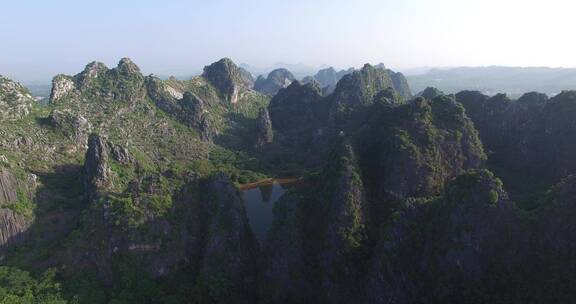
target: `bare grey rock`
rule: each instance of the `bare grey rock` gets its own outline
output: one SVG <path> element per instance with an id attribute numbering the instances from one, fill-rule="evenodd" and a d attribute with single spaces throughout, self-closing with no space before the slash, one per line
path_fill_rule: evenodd
<path id="1" fill-rule="evenodd" d="M 60 74 L 54 77 L 52 81 L 52 88 L 50 98 L 50 103 L 55 104 L 70 93 L 75 90 L 75 85 L 74 81 L 72 77 Z"/>
<path id="2" fill-rule="evenodd" d="M 109 146 L 98 134 L 90 134 L 88 142 L 88 148 L 85 159 L 84 170 L 84 182 L 88 200 L 92 201 L 97 198 L 100 194 L 99 192 L 104 191 L 112 186 L 112 182 L 110 178 L 110 169 L 108 164 L 109 152 Z"/>
<path id="3" fill-rule="evenodd" d="M 29 114 L 33 104 L 35 102 L 29 91 L 22 85 L 0 75 L 0 119 L 7 120 L 14 120 L 19 119 Z"/>
<path id="4" fill-rule="evenodd" d="M 8 245 L 14 244 L 24 240 L 26 236 L 25 233 L 31 224 L 31 220 L 23 215 L 17 213 L 10 209 L 6 208 L 7 204 L 18 202 L 18 190 L 20 186 L 15 176 L 8 169 L 0 169 L 0 249 L 4 248 Z"/>
<path id="5" fill-rule="evenodd" d="M 69 111 L 63 111 L 55 110 L 51 112 L 48 118 L 51 125 L 56 128 L 63 133 L 68 137 L 73 140 L 76 145 L 86 150 L 88 141 L 88 136 L 92 130 L 92 126 L 86 118 L 79 114 L 74 114 Z"/>
<path id="6" fill-rule="evenodd" d="M 273 140 L 273 136 L 272 123 L 268 110 L 266 108 L 262 108 L 259 113 L 257 120 L 257 129 L 256 148 L 260 148 L 267 144 L 271 144 Z"/>
<path id="7" fill-rule="evenodd" d="M 287 88 L 290 84 L 296 80 L 292 73 L 286 69 L 280 69 L 273 70 L 266 78 L 260 75 L 254 84 L 254 90 L 270 96 L 274 96 L 279 90 L 283 88 Z"/>

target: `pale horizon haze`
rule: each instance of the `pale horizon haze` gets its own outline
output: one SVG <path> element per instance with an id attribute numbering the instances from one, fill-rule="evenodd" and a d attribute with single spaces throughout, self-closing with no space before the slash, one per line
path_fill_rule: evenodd
<path id="1" fill-rule="evenodd" d="M 168 0 L 164 1 L 132 0 L 119 1 L 21 0 L 4 2 L 0 11 L 1 39 L 0 74 L 24 83 L 46 82 L 59 73 L 74 74 L 82 70 L 86 63 L 97 60 L 114 67 L 121 57 L 130 57 L 146 74 L 185 75 L 201 71 L 202 67 L 223 57 L 229 57 L 237 63 L 263 68 L 282 62 L 317 67 L 329 65 L 337 68 L 358 67 L 365 63 L 383 63 L 390 68 L 402 71 L 422 67 L 477 66 L 501 65 L 522 66 L 576 67 L 576 41 L 573 36 L 572 16 L 576 10 L 576 1 L 551 0 L 545 1 L 495 0 L 473 1 L 459 0 L 352 1 L 334 0 L 330 1 L 318 0 L 266 1 L 256 0 L 236 1 L 228 0 L 194 1 Z"/>

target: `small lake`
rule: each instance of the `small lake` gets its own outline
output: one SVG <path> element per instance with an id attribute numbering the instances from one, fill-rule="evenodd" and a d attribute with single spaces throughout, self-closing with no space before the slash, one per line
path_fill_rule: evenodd
<path id="1" fill-rule="evenodd" d="M 285 192 L 287 187 L 297 182 L 299 180 L 295 178 L 283 178 L 281 179 L 274 179 L 266 180 L 251 184 L 243 185 L 240 187 L 245 205 L 251 228 L 256 238 L 261 242 L 265 240 L 273 221 L 273 208 L 275 203 Z"/>

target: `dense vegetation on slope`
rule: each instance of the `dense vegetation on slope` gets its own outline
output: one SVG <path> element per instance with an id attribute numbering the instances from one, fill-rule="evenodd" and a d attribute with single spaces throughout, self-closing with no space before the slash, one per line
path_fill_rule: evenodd
<path id="1" fill-rule="evenodd" d="M 574 207 L 573 121 L 576 94 L 568 91 L 551 98 L 539 93 L 529 93 L 518 100 L 467 91 L 448 96 L 431 87 L 413 97 L 403 76 L 378 65 L 342 73 L 328 70 L 316 76 L 328 84 L 341 77 L 331 94 L 317 80 L 297 81 L 282 69 L 254 82 L 251 75 L 226 58 L 205 67 L 203 75 L 185 81 L 143 75 L 133 62 L 123 58 L 115 69 L 93 61 L 77 76 L 56 75 L 48 105 L 36 104 L 24 87 L 0 77 L 0 277 L 0 297 L 6 301 L 29 303 L 431 303 L 513 303 L 568 302 L 576 295 L 574 271 Z M 273 224 L 265 240 L 257 241 L 253 234 L 237 184 L 286 173 L 302 176 L 300 184 L 288 190 L 274 206 Z"/>
<path id="2" fill-rule="evenodd" d="M 264 173 L 253 172 L 261 166 L 245 152 L 228 148 L 251 150 L 258 124 L 257 115 L 268 104 L 268 98 L 247 87 L 241 72 L 228 58 L 206 68 L 205 75 L 188 81 L 160 80 L 152 76 L 144 77 L 137 66 L 128 59 L 123 59 L 115 69 L 109 69 L 101 63 L 90 63 L 84 71 L 74 76 L 58 75 L 54 80 L 50 103 L 46 106 L 34 104 L 23 88 L 14 83 L 8 84 L 9 88 L 21 88 L 22 96 L 6 89 L 6 105 L 19 104 L 3 112 L 12 115 L 14 109 L 26 108 L 17 121 L 2 120 L 1 158 L 3 167 L 0 181 L 3 226 L 1 247 L 5 255 L 4 263 L 38 272 L 49 265 L 55 267 L 63 280 L 66 294 L 82 303 L 113 298 L 131 303 L 155 295 L 178 292 L 167 290 L 155 281 L 155 277 L 171 275 L 193 267 L 196 271 L 186 271 L 192 292 L 212 297 L 213 288 L 228 288 L 217 282 L 200 283 L 203 272 L 210 273 L 213 266 L 198 267 L 198 256 L 204 256 L 211 238 L 205 236 L 210 221 L 188 225 L 212 212 L 205 203 L 214 200 L 210 194 L 199 190 L 215 172 L 224 172 L 235 182 L 249 182 L 262 177 Z M 142 277 L 144 282 L 125 282 L 129 276 Z M 220 209 L 227 213 L 228 198 L 223 198 Z M 91 274 L 78 281 L 76 276 L 83 272 Z M 227 183 L 234 189 L 229 179 L 220 177 Z M 148 267 L 136 267 L 135 261 Z M 213 237 L 220 238 L 220 228 Z M 239 196 L 233 189 L 230 197 Z"/>

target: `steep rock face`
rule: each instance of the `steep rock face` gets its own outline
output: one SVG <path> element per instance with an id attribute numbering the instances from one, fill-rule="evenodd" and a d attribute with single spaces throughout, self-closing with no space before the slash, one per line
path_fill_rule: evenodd
<path id="1" fill-rule="evenodd" d="M 498 282 L 508 275 L 512 269 L 522 264 L 524 259 L 517 252 L 520 232 L 518 216 L 516 210 L 503 189 L 500 181 L 494 178 L 490 171 L 468 171 L 448 184 L 444 197 L 433 200 L 409 200 L 382 226 L 381 237 L 372 260 L 371 274 L 366 289 L 368 293 L 368 303 L 409 303 L 422 302 L 435 303 L 444 301 L 453 302 L 469 301 L 470 292 L 475 294 L 474 299 L 490 300 L 493 292 L 490 284 L 480 285 L 487 280 L 494 280 Z"/>
<path id="2" fill-rule="evenodd" d="M 377 93 L 393 86 L 392 80 L 390 76 L 385 70 L 376 68 L 366 63 L 362 69 L 351 74 L 344 76 L 338 83 L 333 95 L 335 102 L 335 107 L 345 109 L 357 106 L 369 104 Z"/>
<path id="3" fill-rule="evenodd" d="M 109 147 L 107 142 L 99 136 L 95 134 L 91 134 L 88 141 L 88 149 L 86 153 L 84 167 L 84 185 L 87 201 L 90 205 L 90 216 L 85 224 L 91 232 L 90 239 L 99 245 L 93 245 L 86 255 L 89 262 L 94 264 L 100 278 L 104 284 L 111 285 L 113 280 L 112 259 L 113 253 L 118 247 L 118 238 L 113 231 L 112 205 L 107 196 L 113 186 L 109 161 Z"/>
<path id="4" fill-rule="evenodd" d="M 417 97 L 422 97 L 428 99 L 433 99 L 439 96 L 444 95 L 446 95 L 444 93 L 436 88 L 432 87 L 428 87 L 421 92 L 417 94 Z"/>
<path id="5" fill-rule="evenodd" d="M 257 120 L 257 129 L 256 142 L 255 147 L 259 148 L 267 144 L 272 143 L 273 139 L 273 135 L 272 124 L 268 110 L 264 108 L 260 110 Z"/>
<path id="6" fill-rule="evenodd" d="M 28 196 L 28 190 L 24 190 L 25 187 L 19 184 L 16 178 L 8 169 L 0 168 L 0 252 L 7 246 L 23 241 L 25 238 L 25 233 L 31 224 L 31 220 L 23 215 L 15 212 L 14 210 L 7 208 L 11 203 L 16 203 L 23 198 L 21 195 Z"/>
<path id="7" fill-rule="evenodd" d="M 87 199 L 91 201 L 95 200 L 100 194 L 100 192 L 105 192 L 113 185 L 110 176 L 110 169 L 108 164 L 109 152 L 108 143 L 98 135 L 94 134 L 90 134 L 88 142 L 88 149 L 86 153 L 84 167 L 84 182 L 87 193 Z"/>
<path id="8" fill-rule="evenodd" d="M 182 111 L 184 116 L 183 118 L 187 123 L 190 126 L 200 131 L 201 136 L 202 140 L 207 141 L 212 141 L 213 137 L 217 134 L 217 131 L 211 127 L 208 110 L 207 110 L 203 101 L 191 93 L 189 92 L 185 92 L 183 98 L 180 103 Z"/>
<path id="9" fill-rule="evenodd" d="M 357 162 L 357 158 L 350 143 L 341 137 L 323 173 L 327 181 L 324 186 L 323 194 L 317 200 L 322 203 L 320 214 L 327 215 L 318 225 L 323 232 L 320 239 L 324 240 L 318 255 L 321 283 L 323 293 L 321 297 L 332 303 L 344 303 L 354 300 L 350 295 L 358 292 L 355 282 L 363 277 L 355 262 L 368 236 L 368 216 L 369 206 L 363 183 Z"/>
<path id="10" fill-rule="evenodd" d="M 501 176 L 507 184 L 513 197 L 520 205 L 524 205 L 528 208 L 535 208 L 535 196 L 544 191 L 565 176 L 576 172 L 576 163 L 571 155 L 576 151 L 576 147 L 570 138 L 576 134 L 576 130 L 573 123 L 572 116 L 576 111 L 576 93 L 569 90 L 549 99 L 544 95 L 537 93 L 528 93 L 517 100 L 511 100 L 504 95 L 500 94 L 490 98 L 477 92 L 470 92 L 464 91 L 456 95 L 457 100 L 465 106 L 467 113 L 479 131 L 480 136 L 490 156 L 488 164 L 495 170 L 499 172 L 507 172 Z"/>
<path id="11" fill-rule="evenodd" d="M 392 107 L 375 105 L 372 116 L 364 128 L 359 131 L 359 148 L 363 167 L 377 197 L 394 197 L 427 196 L 439 193 L 446 181 L 468 169 L 480 167 L 486 158 L 480 141 L 472 123 L 465 114 L 462 106 L 449 97 L 441 96 L 431 101 L 419 97 L 410 104 Z"/>
<path id="12" fill-rule="evenodd" d="M 403 98 L 408 99 L 412 97 L 412 93 L 407 80 L 403 74 L 399 72 L 394 72 L 390 70 L 386 70 L 390 75 L 392 79 L 393 87 L 398 94 L 403 97 Z"/>
<path id="13" fill-rule="evenodd" d="M 569 301 L 575 296 L 572 287 L 576 282 L 574 275 L 574 266 L 576 251 L 576 226 L 573 219 L 576 214 L 576 177 L 572 175 L 566 177 L 550 188 L 540 200 L 539 207 L 531 213 L 535 216 L 527 227 L 531 237 L 530 249 L 522 255 L 529 255 L 529 260 L 520 267 L 515 276 L 509 277 L 514 280 L 511 285 L 523 295 L 518 302 L 538 302 L 559 303 Z"/>
<path id="14" fill-rule="evenodd" d="M 208 191 L 213 194 L 211 220 L 207 232 L 207 242 L 203 254 L 204 258 L 200 266 L 199 283 L 201 290 L 209 295 L 213 301 L 221 303 L 254 303 L 256 296 L 257 255 L 258 245 L 250 229 L 242 200 L 237 190 L 225 175 L 219 174 L 207 183 Z"/>
<path id="15" fill-rule="evenodd" d="M 82 72 L 74 76 L 59 75 L 54 77 L 50 101 L 51 104 L 57 104 L 67 100 L 71 100 L 77 102 L 93 102 L 93 99 L 99 99 L 108 102 L 118 100 L 130 103 L 135 103 L 145 98 L 146 92 L 144 84 L 144 78 L 139 69 L 129 58 L 122 58 L 115 69 L 108 69 L 103 63 L 95 62 L 88 64 Z"/>
<path id="16" fill-rule="evenodd" d="M 62 98 L 66 96 L 75 89 L 75 83 L 73 78 L 69 76 L 65 75 L 58 75 L 53 78 L 52 82 L 52 86 L 50 98 L 51 103 L 56 103 Z"/>
<path id="17" fill-rule="evenodd" d="M 13 81 L 0 75 L 0 119 L 5 120 L 14 120 L 19 119 L 29 114 L 30 111 L 34 102 L 32 96 L 28 90 L 20 84 Z"/>
<path id="18" fill-rule="evenodd" d="M 128 260 L 143 266 L 138 269 L 144 275 L 159 278 L 186 268 L 200 297 L 217 301 L 228 301 L 234 299 L 243 303 L 253 303 L 256 291 L 256 261 L 257 243 L 251 232 L 240 195 L 230 180 L 222 174 L 208 181 L 199 182 L 194 175 L 179 177 L 180 187 L 170 184 L 176 181 L 159 173 L 147 172 L 141 169 L 143 164 L 132 156 L 127 149 L 109 142 L 96 135 L 91 135 L 85 163 L 85 179 L 87 196 L 90 204 L 89 211 L 82 225 L 93 245 L 83 245 L 79 259 L 89 263 L 96 268 L 100 278 L 105 284 L 112 284 L 119 274 L 113 266 Z M 74 253 L 78 248 L 71 248 Z"/>
<path id="19" fill-rule="evenodd" d="M 547 251 L 547 254 L 551 254 L 556 255 L 558 259 L 561 257 L 566 258 L 574 255 L 576 251 L 576 247 L 574 242 L 576 227 L 574 223 L 571 219 L 576 213 L 575 197 L 576 193 L 576 175 L 570 175 L 554 186 L 550 189 L 544 199 L 543 205 L 539 211 L 539 226 L 536 230 L 538 234 L 539 245 Z"/>
<path id="20" fill-rule="evenodd" d="M 246 72 L 244 71 L 228 58 L 224 58 L 217 62 L 205 67 L 202 76 L 216 88 L 223 96 L 226 101 L 231 104 L 235 104 L 238 100 L 239 86 L 249 86 L 251 81 L 247 76 Z"/>
<path id="21" fill-rule="evenodd" d="M 310 301 L 334 303 L 345 303 L 352 300 L 358 286 L 356 281 L 361 275 L 360 268 L 353 262 L 358 255 L 367 237 L 367 218 L 366 214 L 368 206 L 355 154 L 351 145 L 345 138 L 340 138 L 322 171 L 322 184 L 288 193 L 283 196 L 274 208 L 274 222 L 263 252 L 263 265 L 261 287 L 261 297 L 272 302 L 301 301 Z"/>
<path id="22" fill-rule="evenodd" d="M 254 77 L 253 76 L 250 72 L 245 69 L 241 67 L 239 67 L 243 86 L 249 89 L 253 89 L 255 81 Z"/>
<path id="23" fill-rule="evenodd" d="M 13 174 L 6 169 L 2 169 L 0 172 L 0 205 L 4 205 L 8 203 L 16 201 L 18 199 L 17 194 L 17 182 Z"/>
<path id="24" fill-rule="evenodd" d="M 306 261 L 307 252 L 305 246 L 305 232 L 302 231 L 304 216 L 299 205 L 300 200 L 297 194 L 288 192 L 275 203 L 273 211 L 274 221 L 261 254 L 261 267 L 259 284 L 260 298 L 275 303 L 300 303 L 310 299 L 310 295 L 314 294 L 314 287 L 308 283 L 307 276 L 310 270 L 307 266 Z"/>
<path id="25" fill-rule="evenodd" d="M 317 162 L 321 160 L 332 147 L 330 143 L 334 136 L 333 131 L 328 128 L 328 109 L 326 101 L 321 96 L 320 88 L 313 82 L 303 85 L 299 82 L 295 80 L 288 88 L 280 90 L 270 102 L 268 109 L 275 134 L 274 142 L 279 148 L 279 153 L 287 153 L 299 159 L 303 158 L 311 162 Z"/>
<path id="26" fill-rule="evenodd" d="M 317 153 L 327 160 L 319 177 L 310 177 L 303 186 L 281 200 L 281 205 L 275 213 L 275 224 L 265 250 L 263 298 L 271 298 L 277 301 L 298 301 L 304 299 L 320 302 L 341 303 L 364 300 L 366 282 L 374 244 L 380 241 L 379 227 L 382 223 L 393 218 L 395 209 L 406 199 L 439 195 L 445 191 L 445 183 L 466 170 L 480 167 L 486 157 L 476 131 L 462 106 L 449 97 L 441 95 L 432 101 L 419 98 L 410 103 L 400 103 L 401 97 L 391 88 L 379 92 L 367 109 L 361 128 L 330 136 L 324 143 L 333 153 Z M 322 100 L 318 93 L 307 95 L 305 87 L 295 84 L 279 92 L 269 108 L 291 105 L 306 98 L 283 99 L 290 96 L 314 96 Z M 384 286 L 407 285 L 402 280 L 387 282 Z M 291 269 L 290 274 L 282 274 L 281 269 Z M 282 243 L 292 244 L 291 248 L 286 248 Z M 291 115 L 292 120 L 302 115 Z M 300 288 L 300 294 L 293 291 Z M 279 286 L 288 286 L 285 290 Z"/>
<path id="27" fill-rule="evenodd" d="M 187 125 L 198 130 L 203 141 L 212 141 L 213 137 L 217 135 L 217 131 L 211 124 L 208 111 L 203 100 L 198 97 L 191 92 L 187 91 L 180 96 L 174 93 L 174 89 L 165 84 L 158 77 L 148 76 L 146 79 L 148 95 L 160 109 L 172 115 Z"/>
<path id="28" fill-rule="evenodd" d="M 89 140 L 89 147 L 86 155 L 84 169 L 85 190 L 89 206 L 88 212 L 82 222 L 82 229 L 90 239 L 91 243 L 69 248 L 81 265 L 89 264 L 94 266 L 103 284 L 111 284 L 117 276 L 123 274 L 114 271 L 114 266 L 123 257 L 129 257 L 145 266 L 138 270 L 144 275 L 160 277 L 180 268 L 190 259 L 198 260 L 198 225 L 202 222 L 191 214 L 198 215 L 196 202 L 191 199 L 185 186 L 179 198 L 180 204 L 189 204 L 187 209 L 178 209 L 180 216 L 195 220 L 189 225 L 176 226 L 164 217 L 172 202 L 172 193 L 167 193 L 167 181 L 161 175 L 151 174 L 139 175 L 142 164 L 135 160 L 126 148 L 111 143 L 93 133 Z M 171 252 L 162 251 L 163 245 L 172 248 Z M 127 189 L 122 190 L 121 184 L 129 183 Z M 186 179 L 183 184 L 188 185 Z"/>
<path id="29" fill-rule="evenodd" d="M 337 83 L 339 82 L 342 77 L 353 72 L 354 72 L 354 68 L 350 68 L 346 70 L 337 71 L 332 67 L 327 68 L 319 70 L 316 74 L 308 79 L 303 79 L 303 83 L 307 83 L 312 80 L 317 81 L 322 89 L 323 96 L 326 96 L 332 93 L 336 87 Z"/>
<path id="30" fill-rule="evenodd" d="M 285 69 L 276 69 L 269 73 L 267 77 L 259 76 L 254 85 L 254 89 L 257 91 L 270 96 L 274 96 L 280 89 L 288 87 L 292 82 L 296 80 L 292 73 Z"/>
<path id="31" fill-rule="evenodd" d="M 331 96 L 323 97 L 317 81 L 311 81 L 303 85 L 298 82 L 294 82 L 287 88 L 279 91 L 271 101 L 269 107 L 273 128 L 276 132 L 275 143 L 296 158 L 300 154 L 308 156 L 306 162 L 316 164 L 328 154 L 338 133 L 349 135 L 354 139 L 372 134 L 369 126 L 376 126 L 381 124 L 377 121 L 376 114 L 404 103 L 402 95 L 394 89 L 393 81 L 390 75 L 391 71 L 366 65 L 362 70 L 344 76 L 340 82 L 336 91 Z M 399 115 L 407 110 L 397 110 Z"/>
<path id="32" fill-rule="evenodd" d="M 349 123 L 351 119 L 350 116 L 372 104 L 376 95 L 383 90 L 391 88 L 406 100 L 411 97 L 410 91 L 403 87 L 405 80 L 401 81 L 399 79 L 404 77 L 401 74 L 366 64 L 361 70 L 346 75 L 339 81 L 333 94 L 329 96 L 331 102 L 330 115 L 337 125 Z"/>
<path id="33" fill-rule="evenodd" d="M 289 132 L 300 129 L 305 126 L 312 124 L 316 126 L 326 123 L 325 114 L 322 113 L 322 97 L 318 87 L 315 87 L 313 83 L 303 85 L 295 80 L 288 88 L 279 91 L 270 102 L 269 109 L 274 128 L 282 132 Z"/>
<path id="34" fill-rule="evenodd" d="M 177 115 L 181 110 L 181 108 L 178 103 L 179 99 L 183 99 L 183 94 L 175 91 L 175 90 L 164 83 L 160 78 L 153 76 L 147 76 L 145 79 L 148 96 L 152 99 L 159 108 L 166 112 Z"/>
<path id="35" fill-rule="evenodd" d="M 88 136 L 92 129 L 92 127 L 89 121 L 81 115 L 75 115 L 69 111 L 65 111 L 53 110 L 50 114 L 48 118 L 51 125 L 71 139 L 72 139 L 77 146 L 86 149 L 88 145 Z"/>

